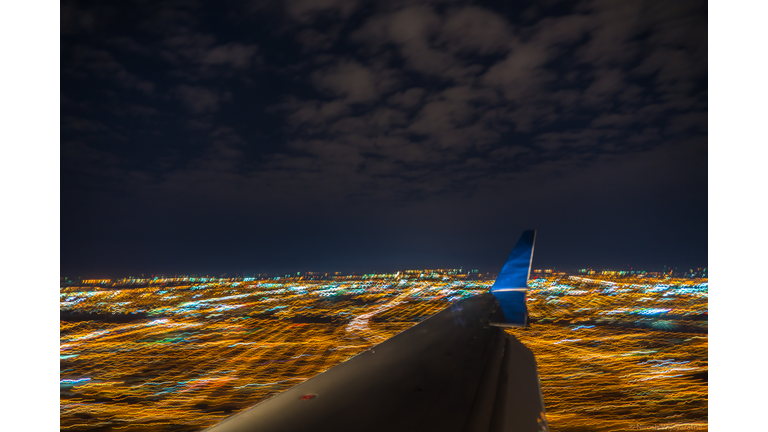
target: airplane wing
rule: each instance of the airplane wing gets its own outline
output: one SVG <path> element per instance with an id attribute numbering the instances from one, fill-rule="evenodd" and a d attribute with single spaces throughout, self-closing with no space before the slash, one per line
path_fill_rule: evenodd
<path id="1" fill-rule="evenodd" d="M 462 300 L 388 340 L 280 394 L 228 418 L 206 430 L 210 432 L 282 431 L 387 431 L 548 431 L 535 358 L 530 350 L 503 330 L 503 326 L 526 326 L 525 296 L 536 231 L 525 231 L 499 275 L 490 292 Z"/>

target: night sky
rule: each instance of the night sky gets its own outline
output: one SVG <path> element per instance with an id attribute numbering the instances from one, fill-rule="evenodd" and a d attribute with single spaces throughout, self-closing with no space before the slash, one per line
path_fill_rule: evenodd
<path id="1" fill-rule="evenodd" d="M 474 268 L 498 272 L 523 229 L 538 229 L 533 268 L 685 269 L 708 266 L 708 90 L 707 1 L 543 1 L 517 2 L 292 0 L 243 2 L 150 1 L 61 3 L 60 88 L 60 271 L 62 276 L 116 277 L 158 274 L 244 275 L 296 271 L 384 271 L 419 268 Z"/>

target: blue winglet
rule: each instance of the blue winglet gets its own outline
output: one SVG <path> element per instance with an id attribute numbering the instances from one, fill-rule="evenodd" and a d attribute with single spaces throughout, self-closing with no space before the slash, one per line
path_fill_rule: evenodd
<path id="1" fill-rule="evenodd" d="M 506 322 L 497 324 L 512 326 L 527 326 L 527 317 L 526 300 L 527 282 L 530 271 L 536 234 L 536 230 L 528 230 L 523 233 L 500 272 L 490 291 L 496 298 L 501 306 Z"/>

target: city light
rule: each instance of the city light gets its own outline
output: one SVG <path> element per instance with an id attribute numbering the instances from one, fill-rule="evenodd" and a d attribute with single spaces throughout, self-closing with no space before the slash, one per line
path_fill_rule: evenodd
<path id="1" fill-rule="evenodd" d="M 103 428 L 128 431 L 173 430 L 199 430 L 334 366 L 404 330 L 461 299 L 487 292 L 493 280 L 468 280 L 467 275 L 445 271 L 420 270 L 393 274 L 256 279 L 174 278 L 133 279 L 63 285 L 61 289 L 60 353 L 61 430 L 92 430 Z M 550 430 L 633 430 L 639 425 L 693 424 L 707 426 L 707 385 L 696 378 L 707 370 L 707 279 L 638 278 L 606 274 L 586 277 L 536 271 L 529 282 L 528 303 L 531 327 L 508 330 L 533 351 L 537 361 Z"/>

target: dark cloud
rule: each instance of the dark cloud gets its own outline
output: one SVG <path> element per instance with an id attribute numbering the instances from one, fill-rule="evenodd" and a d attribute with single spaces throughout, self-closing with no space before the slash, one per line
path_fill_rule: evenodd
<path id="1" fill-rule="evenodd" d="M 426 92 L 423 88 L 410 88 L 410 89 L 394 94 L 387 99 L 389 103 L 397 107 L 401 107 L 407 109 L 412 109 L 419 105 L 423 98 Z"/>
<path id="2" fill-rule="evenodd" d="M 156 86 L 152 82 L 138 78 L 137 76 L 130 72 L 107 51 L 102 49 L 95 49 L 81 45 L 75 45 L 66 53 L 70 56 L 69 67 L 63 70 L 64 73 L 83 79 L 96 78 L 113 80 L 122 86 L 132 89 L 136 89 L 146 94 L 151 94 Z"/>
<path id="3" fill-rule="evenodd" d="M 186 108 L 193 113 L 199 114 L 209 112 L 213 112 L 219 110 L 219 103 L 223 100 L 228 99 L 228 94 L 220 95 L 217 91 L 208 89 L 200 86 L 180 85 L 174 89 L 174 93 L 181 101 Z"/>
<path id="4" fill-rule="evenodd" d="M 240 69 L 249 66 L 258 50 L 257 46 L 250 44 L 231 43 L 216 45 L 214 36 L 195 33 L 175 35 L 167 38 L 162 42 L 165 49 L 160 54 L 173 63 L 188 61 L 201 67 L 224 66 Z"/>
<path id="5" fill-rule="evenodd" d="M 443 20 L 437 39 L 438 43 L 445 43 L 449 52 L 481 56 L 509 51 L 509 42 L 512 38 L 512 33 L 508 22 L 498 14 L 482 8 L 470 6 L 450 11 Z"/>
<path id="6" fill-rule="evenodd" d="M 355 0 L 289 0 L 284 3 L 285 11 L 288 17 L 299 22 L 306 23 L 312 22 L 320 16 L 328 16 L 337 19 L 346 19 L 357 9 L 359 2 Z"/>
<path id="7" fill-rule="evenodd" d="M 196 2 L 168 2 L 86 7 L 74 2 L 62 5 L 62 179 L 63 209 L 74 216 L 62 218 L 63 238 L 85 238 L 93 246 L 103 240 L 85 233 L 76 209 L 86 202 L 101 202 L 117 215 L 126 205 L 103 197 L 116 196 L 165 209 L 168 218 L 187 218 L 184 227 L 200 231 L 214 223 L 227 225 L 210 233 L 252 232 L 248 220 L 284 234 L 295 223 L 324 232 L 365 232 L 395 220 L 392 231 L 413 232 L 441 217 L 444 228 L 485 234 L 485 225 L 504 222 L 489 214 L 525 211 L 536 215 L 547 228 L 568 223 L 567 213 L 593 228 L 603 205 L 565 213 L 550 204 L 535 209 L 531 203 L 544 196 L 579 206 L 571 195 L 608 195 L 623 212 L 635 211 L 620 189 L 644 198 L 665 195 L 667 185 L 706 200 L 706 180 L 681 180 L 666 160 L 696 164 L 685 169 L 706 171 L 707 115 L 707 8 L 705 2 L 630 2 L 593 1 L 504 4 L 457 2 L 365 2 L 296 0 L 288 2 L 258 2 L 230 11 L 215 10 Z M 170 242 L 179 238 L 181 228 L 130 212 L 148 232 L 164 232 Z M 230 209 L 218 217 L 215 211 L 187 212 L 201 202 Z M 328 238 L 304 227 L 290 240 Z M 115 216 L 103 219 L 101 233 L 123 223 Z M 647 229 L 643 211 L 625 220 Z M 536 224 L 536 217 L 515 216 L 514 222 Z M 476 212 L 450 212 L 450 208 L 477 208 Z M 66 263 L 75 269 L 87 254 Z M 412 246 L 405 234 L 395 237 Z M 695 255 L 706 261 L 706 250 Z"/>
<path id="8" fill-rule="evenodd" d="M 317 89 L 330 95 L 330 96 L 342 98 L 343 103 L 349 104 L 370 102 L 376 100 L 379 95 L 379 87 L 386 86 L 386 82 L 383 82 L 377 78 L 373 71 L 358 63 L 353 61 L 341 61 L 326 69 L 317 71 L 312 74 L 311 79 Z"/>

